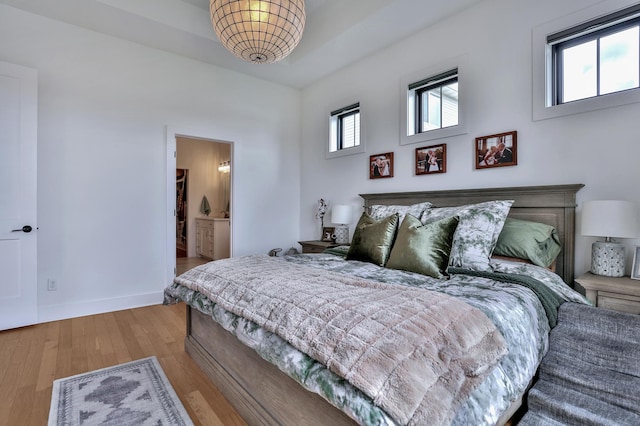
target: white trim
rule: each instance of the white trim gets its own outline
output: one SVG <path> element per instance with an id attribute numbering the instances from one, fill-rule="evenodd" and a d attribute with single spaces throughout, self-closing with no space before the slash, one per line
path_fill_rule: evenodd
<path id="1" fill-rule="evenodd" d="M 552 34 L 631 6 L 635 2 L 627 0 L 609 0 L 562 17 L 534 28 L 532 32 L 532 76 L 533 80 L 532 89 L 532 117 L 534 121 L 549 119 L 603 109 L 640 102 L 640 89 L 634 89 L 576 101 L 559 105 L 552 105 L 550 81 L 552 77 L 551 60 L 551 52 L 547 44 L 547 37 Z"/>
<path id="2" fill-rule="evenodd" d="M 466 54 L 443 61 L 436 65 L 404 77 L 400 82 L 400 132 L 399 145 L 405 145 L 412 144 L 460 135 L 467 133 L 467 127 L 468 95 L 466 87 L 466 82 L 468 59 Z M 459 90 L 458 107 L 458 125 L 410 135 L 407 134 L 410 126 L 413 126 L 413 118 L 408 111 L 411 107 L 409 104 L 408 89 L 409 85 L 429 77 L 449 71 L 456 68 L 458 69 L 458 86 Z"/>
<path id="3" fill-rule="evenodd" d="M 75 303 L 69 303 L 40 306 L 38 318 L 40 323 L 55 321 L 122 310 L 160 304 L 163 302 L 163 291 L 136 295 L 131 295 L 114 298 L 100 299 Z"/>
<path id="4" fill-rule="evenodd" d="M 176 266 L 176 244 L 175 231 L 176 227 L 175 208 L 176 179 L 175 177 L 177 144 L 176 137 L 179 133 L 172 127 L 166 126 L 165 134 L 166 144 L 166 233 L 165 237 L 166 245 L 166 256 L 165 263 L 166 267 L 165 274 L 165 283 L 167 286 L 171 284 L 175 276 Z"/>

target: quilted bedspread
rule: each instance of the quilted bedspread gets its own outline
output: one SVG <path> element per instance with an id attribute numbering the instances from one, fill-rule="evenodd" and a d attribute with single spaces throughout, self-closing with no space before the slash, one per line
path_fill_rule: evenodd
<path id="1" fill-rule="evenodd" d="M 302 352 L 318 361 L 362 391 L 399 424 L 446 424 L 451 422 L 456 409 L 483 380 L 506 352 L 506 344 L 498 330 L 482 311 L 452 296 L 416 287 L 394 285 L 288 262 L 266 256 L 249 256 L 216 261 L 194 269 L 176 278 L 176 283 L 203 294 L 227 311 L 245 318 L 278 335 Z"/>
<path id="2" fill-rule="evenodd" d="M 400 287 L 422 288 L 451 296 L 479 309 L 494 323 L 508 345 L 508 352 L 459 408 L 451 408 L 455 413 L 451 426 L 477 425 L 494 425 L 515 400 L 523 395 L 548 347 L 549 322 L 544 309 L 534 292 L 523 286 L 487 278 L 458 274 L 443 280 L 409 272 L 390 269 L 359 261 L 347 261 L 339 252 L 278 257 L 279 262 L 296 264 Z M 394 420 L 369 397 L 320 363 L 297 349 L 276 334 L 239 315 L 229 312 L 198 291 L 175 283 L 165 289 L 165 303 L 169 304 L 183 301 L 213 319 L 232 334 L 305 388 L 318 394 L 363 425 L 395 426 L 401 423 Z M 496 259 L 492 264 L 493 270 L 498 273 L 515 274 L 535 278 L 565 300 L 588 304 L 585 298 L 568 287 L 560 277 L 541 267 Z"/>

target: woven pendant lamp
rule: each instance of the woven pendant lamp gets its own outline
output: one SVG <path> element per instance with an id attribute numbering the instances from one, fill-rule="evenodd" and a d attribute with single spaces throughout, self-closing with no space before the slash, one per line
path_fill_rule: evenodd
<path id="1" fill-rule="evenodd" d="M 215 31 L 223 46 L 237 57 L 253 63 L 272 63 L 282 59 L 291 53 L 301 39 L 305 23 L 304 0 L 210 0 L 210 11 L 212 23 Z"/>

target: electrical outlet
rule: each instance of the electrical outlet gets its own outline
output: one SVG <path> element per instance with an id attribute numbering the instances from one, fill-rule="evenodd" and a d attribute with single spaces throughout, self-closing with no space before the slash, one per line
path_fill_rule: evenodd
<path id="1" fill-rule="evenodd" d="M 48 279 L 47 284 L 47 290 L 50 291 L 56 291 L 57 289 L 57 283 L 55 279 Z"/>

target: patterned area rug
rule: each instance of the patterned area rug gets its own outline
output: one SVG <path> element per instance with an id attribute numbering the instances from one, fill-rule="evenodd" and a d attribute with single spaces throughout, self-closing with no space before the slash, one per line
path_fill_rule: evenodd
<path id="1" fill-rule="evenodd" d="M 189 417 L 158 362 L 155 356 L 54 381 L 48 426 L 63 425 L 115 425 L 119 426 L 134 425 L 165 425 L 194 425 Z"/>

